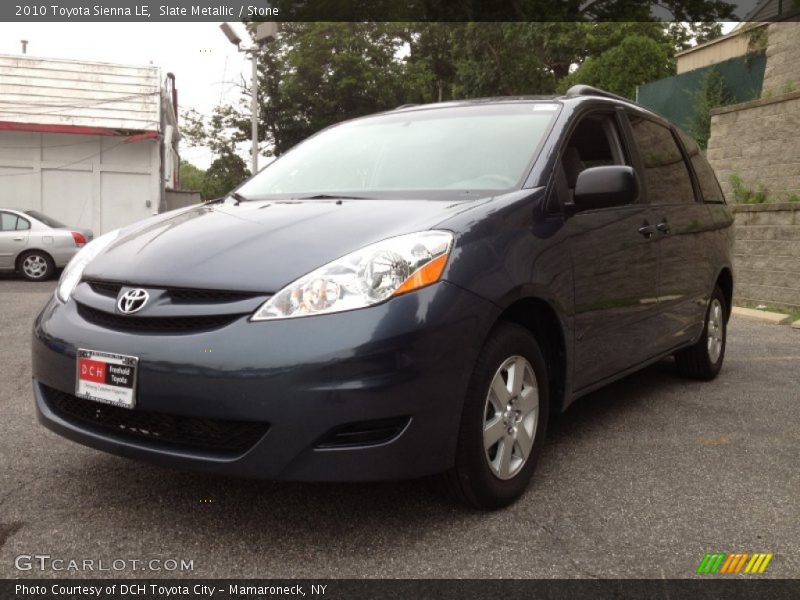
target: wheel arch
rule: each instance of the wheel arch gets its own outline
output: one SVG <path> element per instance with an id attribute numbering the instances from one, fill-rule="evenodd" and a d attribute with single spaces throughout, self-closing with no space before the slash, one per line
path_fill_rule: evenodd
<path id="1" fill-rule="evenodd" d="M 719 286 L 725 296 L 726 304 L 726 319 L 730 318 L 732 310 L 733 292 L 733 275 L 731 269 L 727 267 L 725 267 L 720 271 L 714 284 Z"/>
<path id="2" fill-rule="evenodd" d="M 549 302 L 539 297 L 531 296 L 517 299 L 507 306 L 497 318 L 496 322 L 507 322 L 519 325 L 529 330 L 538 342 L 546 360 L 550 385 L 550 415 L 560 414 L 566 406 L 567 372 L 567 350 L 565 330 L 558 313 Z"/>
<path id="3" fill-rule="evenodd" d="M 20 251 L 16 258 L 14 263 L 16 272 L 21 269 L 21 262 L 24 258 L 26 256 L 34 252 L 37 252 L 46 256 L 53 264 L 55 267 L 56 262 L 52 254 L 46 250 L 37 247 L 27 248 Z"/>

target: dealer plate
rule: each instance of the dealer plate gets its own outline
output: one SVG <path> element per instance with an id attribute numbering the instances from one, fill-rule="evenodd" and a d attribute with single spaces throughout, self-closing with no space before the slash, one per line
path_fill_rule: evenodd
<path id="1" fill-rule="evenodd" d="M 134 408 L 138 358 L 125 355 L 82 349 L 77 351 L 76 380 L 76 397 L 130 409 Z"/>

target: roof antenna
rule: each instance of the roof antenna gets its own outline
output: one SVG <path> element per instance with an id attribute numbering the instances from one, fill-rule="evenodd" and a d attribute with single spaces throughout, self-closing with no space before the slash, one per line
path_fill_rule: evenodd
<path id="1" fill-rule="evenodd" d="M 26 53 L 28 42 L 28 40 L 21 40 L 22 49 L 22 53 L 24 56 L 27 52 Z"/>

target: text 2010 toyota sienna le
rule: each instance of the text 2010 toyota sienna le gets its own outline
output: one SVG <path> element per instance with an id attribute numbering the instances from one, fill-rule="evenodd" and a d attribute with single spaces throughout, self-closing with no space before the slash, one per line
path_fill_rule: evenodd
<path id="1" fill-rule="evenodd" d="M 638 106 L 581 85 L 558 99 L 508 98 L 409 107 L 332 126 L 285 154 L 222 201 L 161 215 L 102 236 L 86 246 L 64 271 L 56 292 L 35 322 L 33 345 L 34 393 L 41 423 L 68 438 L 108 452 L 182 468 L 284 480 L 383 480 L 441 474 L 457 498 L 480 509 L 505 506 L 523 494 L 543 446 L 548 419 L 581 395 L 670 354 L 675 356 L 679 372 L 711 380 L 722 366 L 732 291 L 732 220 L 713 172 L 693 141 L 668 122 Z"/>

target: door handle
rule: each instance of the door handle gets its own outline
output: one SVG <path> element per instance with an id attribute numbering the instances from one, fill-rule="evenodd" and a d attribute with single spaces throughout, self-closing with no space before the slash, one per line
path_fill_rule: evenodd
<path id="1" fill-rule="evenodd" d="M 638 229 L 638 232 L 647 239 L 650 239 L 656 232 L 656 228 L 648 223 L 648 221 L 644 221 L 643 225 Z"/>
<path id="2" fill-rule="evenodd" d="M 14 240 L 12 241 L 24 241 L 24 237 L 16 237 L 12 239 Z"/>
<path id="3" fill-rule="evenodd" d="M 666 218 L 664 218 L 661 222 L 656 225 L 657 230 L 663 234 L 669 234 L 671 230 L 668 222 Z"/>

